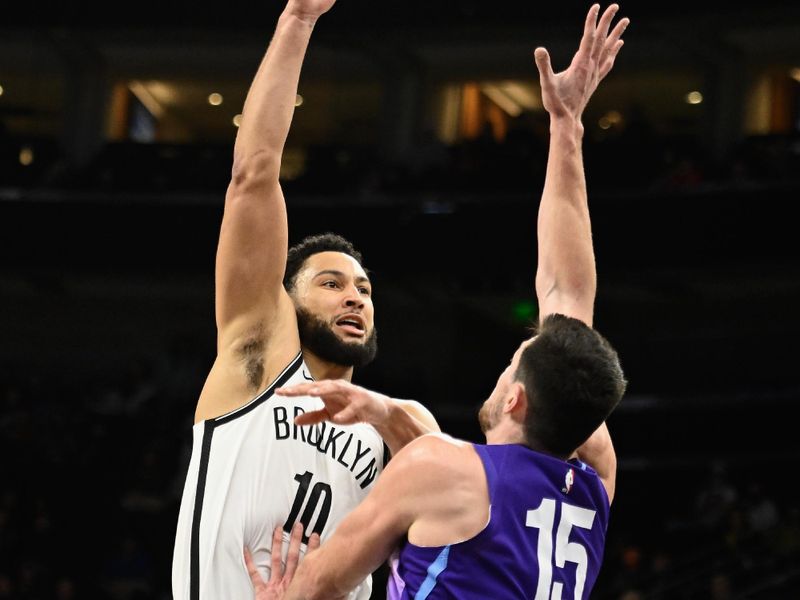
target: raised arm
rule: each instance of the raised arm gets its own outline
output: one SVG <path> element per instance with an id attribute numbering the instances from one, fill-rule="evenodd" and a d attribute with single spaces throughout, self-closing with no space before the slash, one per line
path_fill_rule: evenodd
<path id="1" fill-rule="evenodd" d="M 607 425 L 603 423 L 576 451 L 577 457 L 596 471 L 604 486 L 609 498 L 609 502 L 613 501 L 615 490 L 617 463 L 616 455 Z"/>
<path id="2" fill-rule="evenodd" d="M 293 114 L 301 66 L 316 19 L 333 5 L 335 0 L 290 0 L 279 19 L 275 34 L 251 84 L 244 104 L 242 120 L 235 143 L 231 180 L 227 192 L 216 258 L 215 305 L 217 332 L 217 357 L 201 393 L 195 414 L 195 423 L 237 409 L 275 376 L 300 350 L 294 307 L 282 284 L 288 250 L 287 214 L 279 179 L 281 157 Z"/>
<path id="3" fill-rule="evenodd" d="M 596 274 L 582 153 L 583 126 L 581 118 L 588 101 L 602 79 L 608 74 L 623 43 L 620 37 L 627 26 L 628 19 L 621 19 L 609 35 L 610 24 L 619 7 L 615 4 L 609 6 L 598 21 L 599 5 L 595 4 L 589 9 L 580 46 L 570 65 L 565 71 L 554 74 L 547 49 L 536 48 L 535 59 L 540 76 L 543 104 L 550 116 L 550 146 L 544 188 L 539 210 L 537 231 L 538 247 L 538 262 L 536 285 L 540 319 L 552 313 L 560 313 L 592 324 L 596 285 Z"/>
<path id="4" fill-rule="evenodd" d="M 312 31 L 318 17 L 330 9 L 335 0 L 290 0 L 280 18 L 273 38 L 248 91 L 235 144 L 231 179 L 227 192 L 216 262 L 216 315 L 219 351 L 223 352 L 243 337 L 255 326 L 268 329 L 272 327 L 280 304 L 290 306 L 282 288 L 288 245 L 287 215 L 279 180 L 281 157 L 293 115 L 301 68 Z"/>

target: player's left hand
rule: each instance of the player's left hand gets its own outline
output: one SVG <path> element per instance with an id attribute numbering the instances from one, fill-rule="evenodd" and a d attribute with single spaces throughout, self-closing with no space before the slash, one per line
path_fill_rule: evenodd
<path id="1" fill-rule="evenodd" d="M 282 562 L 283 530 L 281 526 L 276 527 L 273 536 L 271 555 L 271 574 L 269 580 L 265 582 L 258 571 L 248 548 L 244 548 L 244 558 L 247 569 L 254 587 L 255 595 L 255 600 L 282 600 L 286 591 L 294 576 L 299 561 L 303 527 L 301 523 L 296 523 L 292 529 L 285 568 Z M 313 551 L 320 546 L 320 536 L 315 533 L 310 536 L 306 553 Z"/>
<path id="2" fill-rule="evenodd" d="M 324 402 L 324 407 L 318 410 L 304 413 L 295 418 L 296 425 L 308 425 L 328 421 L 342 425 L 364 422 L 374 425 L 380 425 L 386 421 L 389 415 L 391 399 L 387 396 L 366 389 L 343 380 L 322 380 L 316 382 L 304 383 L 274 390 L 276 394 L 289 397 L 308 396 L 317 396 Z"/>

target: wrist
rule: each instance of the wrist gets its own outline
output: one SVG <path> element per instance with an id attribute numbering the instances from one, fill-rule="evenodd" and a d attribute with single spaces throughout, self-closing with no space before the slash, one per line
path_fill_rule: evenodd
<path id="1" fill-rule="evenodd" d="M 309 27 L 313 28 L 320 15 L 304 11 L 295 5 L 295 3 L 290 0 L 285 9 L 281 17 L 283 19 L 295 20 Z"/>
<path id="2" fill-rule="evenodd" d="M 382 434 L 386 432 L 396 420 L 392 416 L 400 409 L 396 401 L 388 396 L 380 394 L 375 394 L 379 404 L 379 407 L 371 424 Z"/>
<path id="3" fill-rule="evenodd" d="M 584 134 L 584 126 L 579 116 L 562 116 L 558 117 L 551 117 L 550 124 L 550 136 L 567 136 L 581 140 Z"/>

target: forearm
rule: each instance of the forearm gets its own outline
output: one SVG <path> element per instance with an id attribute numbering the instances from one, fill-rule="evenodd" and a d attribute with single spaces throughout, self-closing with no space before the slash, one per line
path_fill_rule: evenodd
<path id="1" fill-rule="evenodd" d="M 536 279 L 536 288 L 541 310 L 551 308 L 550 312 L 566 312 L 591 324 L 593 306 L 596 289 L 596 274 L 582 152 L 583 126 L 577 118 L 555 118 L 551 120 L 549 153 L 545 183 L 538 216 L 538 267 Z"/>
<path id="2" fill-rule="evenodd" d="M 301 69 L 315 21 L 313 18 L 295 14 L 291 1 L 280 17 L 272 40 L 248 92 L 243 109 L 242 119 L 234 147 L 234 165 L 264 151 L 280 159 L 292 120 Z"/>
<path id="3" fill-rule="evenodd" d="M 283 600 L 337 600 L 346 598 L 348 592 L 360 582 L 357 578 L 351 587 L 344 589 L 339 588 L 340 571 L 335 564 L 325 564 L 331 562 L 328 558 L 329 553 L 324 547 L 306 556 L 299 566 L 289 587 L 286 591 Z"/>

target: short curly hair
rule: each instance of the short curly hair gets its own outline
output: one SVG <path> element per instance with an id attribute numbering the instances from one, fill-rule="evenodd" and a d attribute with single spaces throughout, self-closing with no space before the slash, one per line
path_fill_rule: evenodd
<path id="1" fill-rule="evenodd" d="M 297 274 L 301 271 L 307 259 L 314 254 L 328 251 L 339 252 L 349 255 L 360 264 L 362 263 L 362 254 L 355 249 L 352 243 L 340 235 L 329 232 L 321 234 L 308 236 L 288 250 L 286 268 L 283 280 L 283 285 L 288 292 L 295 287 Z"/>

